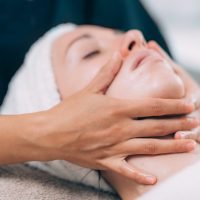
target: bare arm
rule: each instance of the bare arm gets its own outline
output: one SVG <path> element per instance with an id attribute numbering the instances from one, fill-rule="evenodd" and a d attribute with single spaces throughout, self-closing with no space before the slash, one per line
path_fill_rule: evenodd
<path id="1" fill-rule="evenodd" d="M 158 136 L 171 133 L 180 130 L 188 130 L 198 125 L 198 121 L 185 118 L 169 120 L 134 120 L 139 117 L 152 116 L 160 116 L 178 114 L 185 114 L 190 113 L 195 107 L 180 100 L 143 99 L 125 100 L 118 100 L 104 95 L 105 90 L 111 83 L 120 68 L 121 58 L 117 53 L 113 58 L 101 71 L 88 87 L 63 101 L 62 103 L 47 111 L 39 113 L 14 116 L 0 116 L 0 163 L 3 164 L 23 162 L 33 160 L 47 161 L 52 160 L 66 160 L 78 165 L 94 169 L 111 170 L 117 173 L 144 184 L 154 184 L 157 179 L 129 165 L 125 159 L 128 155 L 151 154 L 159 154 L 183 152 L 189 151 L 194 148 L 194 142 L 191 140 L 180 140 L 160 141 L 156 139 L 138 139 L 139 136 L 143 137 Z"/>
<path id="2" fill-rule="evenodd" d="M 31 138 L 39 132 L 37 131 L 41 131 L 45 129 L 44 125 L 45 121 L 44 117 L 42 117 L 42 113 L 36 113 L 34 114 L 30 114 L 18 116 L 1 116 L 0 119 L 0 155 L 0 164 L 8 164 L 24 162 L 34 160 L 45 160 L 45 156 L 46 156 L 42 149 L 38 147 L 38 146 L 31 142 Z M 26 140 L 28 134 L 30 138 L 30 141 Z"/>

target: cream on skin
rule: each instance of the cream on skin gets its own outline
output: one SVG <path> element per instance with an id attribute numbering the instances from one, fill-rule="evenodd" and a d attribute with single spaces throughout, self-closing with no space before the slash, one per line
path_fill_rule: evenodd
<path id="1" fill-rule="evenodd" d="M 59 90 L 62 97 L 64 98 L 84 88 L 94 77 L 101 68 L 107 61 L 116 49 L 120 49 L 122 54 L 125 56 L 123 67 L 110 88 L 107 93 L 108 95 L 120 98 L 130 98 L 135 96 L 142 97 L 178 98 L 184 97 L 185 93 L 183 83 L 179 77 L 168 63 L 160 57 L 158 53 L 152 50 L 148 49 L 143 36 L 137 31 L 130 31 L 125 34 L 120 34 L 112 30 L 93 26 L 84 26 L 76 29 L 76 30 L 61 37 L 56 41 L 53 50 L 52 61 L 54 66 L 54 70 Z M 135 43 L 131 51 L 127 54 L 128 46 L 134 39 Z"/>
<path id="2" fill-rule="evenodd" d="M 185 97 L 185 87 L 183 82 L 174 69 L 167 60 L 160 56 L 158 52 L 150 48 L 140 32 L 135 30 L 125 33 L 121 33 L 105 28 L 93 26 L 80 26 L 75 31 L 66 34 L 57 39 L 54 44 L 52 50 L 52 61 L 58 88 L 62 98 L 65 98 L 73 94 L 82 89 L 91 81 L 101 68 L 108 60 L 115 50 L 120 50 L 124 58 L 122 68 L 105 94 L 116 98 L 129 99 L 135 97 L 153 97 L 173 99 L 180 99 Z M 200 152 L 198 147 L 195 152 L 180 154 L 176 154 L 153 156 L 136 156 L 128 158 L 128 163 L 133 166 L 140 168 L 155 175 L 162 181 L 188 166 L 199 160 L 197 156 Z M 127 200 L 136 198 L 151 188 L 153 186 L 146 186 L 137 184 L 114 173 L 110 172 L 101 172 L 108 181 L 117 191 L 123 199 Z"/>

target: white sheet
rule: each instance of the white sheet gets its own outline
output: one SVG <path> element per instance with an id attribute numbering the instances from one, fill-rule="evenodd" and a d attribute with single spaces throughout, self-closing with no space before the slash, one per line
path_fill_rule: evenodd
<path id="1" fill-rule="evenodd" d="M 159 184 L 154 188 L 153 188 L 138 199 L 139 200 L 199 200 L 200 198 L 200 162 L 196 162 L 198 163 L 192 165 L 188 167 L 182 171 Z"/>

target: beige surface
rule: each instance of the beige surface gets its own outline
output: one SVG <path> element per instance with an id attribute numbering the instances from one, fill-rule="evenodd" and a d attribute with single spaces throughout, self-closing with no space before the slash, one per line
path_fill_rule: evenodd
<path id="1" fill-rule="evenodd" d="M 91 188 L 73 184 L 63 180 L 58 179 L 49 175 L 45 173 L 29 167 L 24 165 L 14 165 L 8 166 L 0 167 L 0 200 L 113 200 L 118 198 L 102 192 L 99 192 Z"/>

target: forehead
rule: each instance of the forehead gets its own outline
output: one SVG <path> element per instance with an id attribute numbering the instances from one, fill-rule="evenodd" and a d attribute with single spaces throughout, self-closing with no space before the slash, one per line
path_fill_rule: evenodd
<path id="1" fill-rule="evenodd" d="M 65 46 L 67 46 L 75 39 L 85 34 L 88 34 L 97 39 L 106 40 L 112 40 L 116 38 L 117 37 L 116 32 L 116 30 L 111 29 L 98 26 L 86 25 L 82 26 L 79 26 L 74 30 L 70 32 L 64 34 L 58 38 L 57 39 L 54 43 L 65 44 Z"/>
<path id="2" fill-rule="evenodd" d="M 113 34 L 113 31 L 115 30 L 108 28 L 99 26 L 89 25 L 82 25 L 84 26 L 80 26 L 74 31 L 79 32 L 83 32 L 81 33 L 88 32 L 99 34 L 104 34 L 109 36 L 109 35 Z"/>

